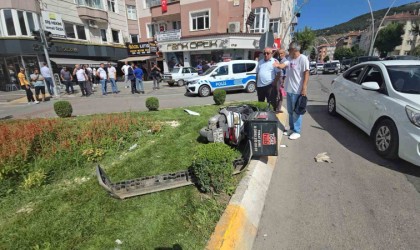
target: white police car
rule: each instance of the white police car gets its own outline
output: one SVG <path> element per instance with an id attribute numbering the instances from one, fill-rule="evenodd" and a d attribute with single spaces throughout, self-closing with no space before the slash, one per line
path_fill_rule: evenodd
<path id="1" fill-rule="evenodd" d="M 208 96 L 217 89 L 223 89 L 227 91 L 232 90 L 240 90 L 242 89 L 249 93 L 255 92 L 256 88 L 256 71 L 258 63 L 257 61 L 249 60 L 235 60 L 227 62 L 221 62 L 216 65 L 209 68 L 204 74 L 197 77 L 189 78 L 186 82 L 186 87 L 187 93 L 196 94 L 202 97 Z"/>

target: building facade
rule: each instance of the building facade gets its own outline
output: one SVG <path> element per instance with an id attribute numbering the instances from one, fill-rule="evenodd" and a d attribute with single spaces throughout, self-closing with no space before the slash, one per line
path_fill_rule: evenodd
<path id="1" fill-rule="evenodd" d="M 325 59 L 328 55 L 329 61 L 334 60 L 334 55 L 336 47 L 334 45 L 330 44 L 320 44 L 322 45 L 318 46 L 318 62 L 326 62 Z"/>
<path id="2" fill-rule="evenodd" d="M 156 40 L 162 57 L 156 57 L 163 67 L 165 72 L 170 70 L 176 63 L 194 67 L 203 62 L 216 62 L 234 59 L 254 59 L 259 56 L 260 49 L 259 42 L 261 35 L 271 28 L 274 34 L 274 38 L 280 38 L 286 30 L 285 25 L 291 18 L 284 13 L 293 12 L 293 0 L 280 1 L 260 0 L 220 0 L 216 1 L 198 0 L 167 0 L 167 4 L 164 10 L 161 0 L 139 0 L 140 42 L 148 42 Z M 250 25 L 246 24 L 250 11 L 255 15 L 254 22 Z"/>
<path id="3" fill-rule="evenodd" d="M 20 67 L 26 68 L 27 74 L 46 61 L 43 48 L 40 42 L 35 40 L 32 32 L 40 29 L 42 24 L 43 30 L 51 31 L 53 36 L 53 44 L 49 50 L 49 56 L 56 74 L 59 67 L 64 65 L 85 64 L 97 64 L 101 62 L 114 61 L 127 57 L 126 42 L 137 42 L 139 38 L 139 28 L 137 14 L 137 4 L 135 0 L 44 0 L 40 2 L 36 0 L 6 0 L 0 2 L 0 90 L 12 90 L 17 88 L 13 85 L 19 86 L 16 75 Z"/>
<path id="4" fill-rule="evenodd" d="M 350 49 L 354 46 L 358 46 L 360 42 L 361 36 L 361 32 L 359 31 L 355 31 L 357 32 L 351 32 L 349 33 L 345 36 L 341 37 L 336 40 L 336 48 L 350 48 Z"/>

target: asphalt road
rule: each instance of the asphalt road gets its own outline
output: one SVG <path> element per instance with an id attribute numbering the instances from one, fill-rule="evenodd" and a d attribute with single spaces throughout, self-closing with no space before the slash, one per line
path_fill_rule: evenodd
<path id="1" fill-rule="evenodd" d="M 254 248 L 255 250 L 281 249 L 420 249 L 420 168 L 401 160 L 391 161 L 379 157 L 374 151 L 370 138 L 360 130 L 342 117 L 332 117 L 327 114 L 327 102 L 329 85 L 335 76 L 330 76 L 311 76 L 308 93 L 309 101 L 308 112 L 303 119 L 302 137 L 295 141 L 288 140 L 284 135 L 281 144 L 288 146 L 280 150 L 278 161 L 272 177 Z M 327 152 L 333 163 L 316 163 L 313 157 L 322 152 Z"/>

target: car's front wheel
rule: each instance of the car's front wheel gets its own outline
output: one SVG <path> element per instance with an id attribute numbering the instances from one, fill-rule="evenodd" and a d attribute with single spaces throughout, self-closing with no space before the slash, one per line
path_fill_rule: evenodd
<path id="1" fill-rule="evenodd" d="M 334 95 L 332 95 L 329 97 L 328 104 L 328 113 L 333 116 L 335 116 L 337 114 L 336 111 L 336 101 Z"/>
<path id="2" fill-rule="evenodd" d="M 178 82 L 178 86 L 183 86 L 184 84 L 184 80 L 180 79 L 182 80 L 178 80 L 177 84 Z"/>
<path id="3" fill-rule="evenodd" d="M 210 87 L 206 85 L 204 85 L 200 87 L 198 91 L 199 95 L 199 96 L 204 97 L 206 97 L 210 95 L 211 91 Z"/>
<path id="4" fill-rule="evenodd" d="M 249 82 L 246 87 L 246 91 L 247 93 L 251 93 L 255 92 L 256 88 L 256 84 L 253 80 L 252 82 Z"/>
<path id="5" fill-rule="evenodd" d="M 399 140 L 397 127 L 393 121 L 389 119 L 384 119 L 378 123 L 375 127 L 373 131 L 373 137 L 375 149 L 378 154 L 386 158 L 390 159 L 394 159 L 398 157 Z"/>

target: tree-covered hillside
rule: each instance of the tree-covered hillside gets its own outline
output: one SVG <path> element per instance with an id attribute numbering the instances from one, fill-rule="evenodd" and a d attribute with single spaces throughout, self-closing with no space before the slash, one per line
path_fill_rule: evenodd
<path id="1" fill-rule="evenodd" d="M 323 29 L 315 30 L 317 36 L 323 35 L 321 36 L 328 36 L 336 34 L 343 34 L 352 31 L 365 30 L 371 23 L 371 15 L 369 11 L 368 13 L 359 16 L 352 19 L 347 22 L 336 25 L 335 26 Z M 413 10 L 419 11 L 420 7 L 420 2 L 418 1 L 412 3 L 392 8 L 388 14 L 388 15 L 392 15 L 396 12 L 397 13 L 411 11 L 415 11 Z M 381 9 L 373 12 L 375 20 L 380 20 L 377 22 L 380 22 L 388 9 Z"/>

